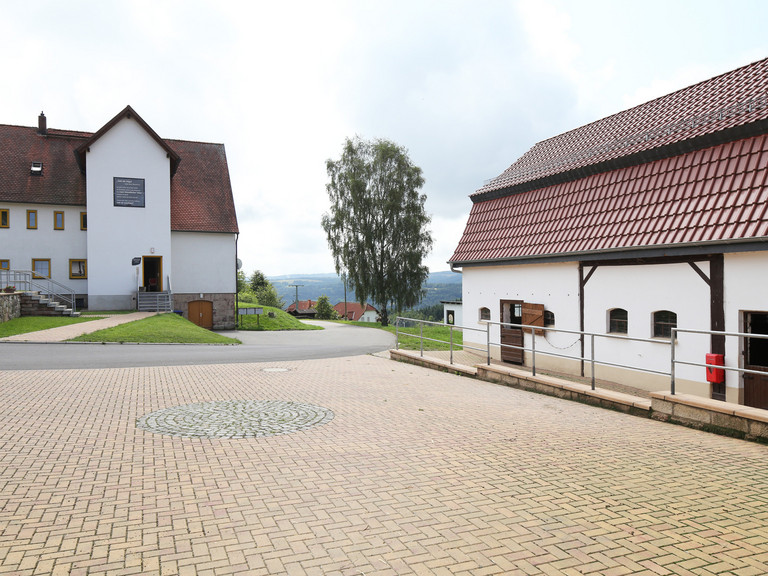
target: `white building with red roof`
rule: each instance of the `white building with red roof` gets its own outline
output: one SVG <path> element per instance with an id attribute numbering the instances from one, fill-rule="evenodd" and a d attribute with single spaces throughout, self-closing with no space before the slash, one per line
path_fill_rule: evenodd
<path id="1" fill-rule="evenodd" d="M 768 137 L 768 58 L 541 142 L 471 196 L 472 206 L 466 229 L 449 263 L 463 271 L 464 325 L 481 326 L 485 321 L 514 323 L 650 340 L 642 342 L 598 337 L 594 353 L 604 361 L 664 372 L 670 372 L 670 328 L 768 334 Z M 768 372 L 768 341 L 752 338 L 680 333 L 676 353 L 693 362 L 704 363 L 706 353 L 723 354 L 726 366 Z M 677 365 L 677 390 L 768 409 L 768 376 L 726 371 L 725 383 L 707 383 L 703 367 Z M 536 337 L 535 348 L 560 356 L 537 356 L 537 365 L 564 372 L 590 374 L 580 358 L 590 355 L 590 337 L 550 331 Z M 669 385 L 669 377 L 602 365 L 597 376 L 660 391 Z M 531 347 L 531 332 L 492 326 L 493 342 Z M 529 363 L 531 354 L 496 346 L 495 355 L 511 363 Z M 484 344 L 485 334 L 466 331 L 465 340 Z"/>
<path id="2" fill-rule="evenodd" d="M 49 129 L 44 114 L 39 115 L 37 128 L 0 125 L 0 283 L 22 278 L 23 271 L 33 271 L 34 284 L 42 286 L 47 279 L 52 290 L 72 290 L 80 303 L 91 309 L 109 310 L 142 308 L 181 310 L 188 319 L 208 328 L 226 328 L 235 326 L 236 254 L 238 227 L 224 145 L 162 139 L 129 105 L 95 133 Z"/>
<path id="3" fill-rule="evenodd" d="M 376 322 L 378 318 L 379 314 L 377 309 L 371 305 L 367 303 L 364 306 L 357 302 L 346 302 L 342 301 L 336 304 L 334 308 L 341 318 L 351 321 L 364 322 Z"/>

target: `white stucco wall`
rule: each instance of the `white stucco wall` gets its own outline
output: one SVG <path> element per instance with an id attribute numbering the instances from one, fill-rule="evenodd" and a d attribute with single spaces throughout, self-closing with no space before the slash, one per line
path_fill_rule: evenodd
<path id="1" fill-rule="evenodd" d="M 670 367 L 670 346 L 666 339 L 652 339 L 652 316 L 655 311 L 668 310 L 677 313 L 678 327 L 707 331 L 710 326 L 710 288 L 688 263 L 633 266 L 599 266 L 588 280 L 584 290 L 585 331 L 600 335 L 608 333 L 608 311 L 614 307 L 628 310 L 628 337 L 649 339 L 653 342 L 638 342 L 595 337 L 595 359 L 669 373 Z M 490 310 L 492 322 L 500 322 L 500 300 L 520 300 L 543 305 L 555 315 L 555 329 L 579 330 L 579 284 L 578 264 L 574 262 L 512 266 L 465 267 L 463 273 L 463 326 L 484 328 L 485 324 L 479 320 L 480 308 L 485 306 Z M 574 373 L 579 368 L 580 343 L 577 335 L 556 332 L 548 328 L 545 336 L 536 337 L 536 349 L 574 358 L 537 357 L 537 366 Z M 759 304 L 759 281 L 752 283 L 750 298 L 734 293 L 731 287 L 748 284 L 738 277 L 755 266 L 754 257 L 726 258 L 726 317 L 730 327 L 738 316 L 730 297 Z M 653 390 L 667 389 L 670 378 L 597 366 L 597 377 L 622 381 L 630 378 L 633 385 Z M 706 353 L 710 351 L 710 336 L 680 334 L 676 350 L 677 360 L 704 362 Z M 710 388 L 706 381 L 704 368 L 679 365 L 675 368 L 679 391 L 709 396 Z M 485 346 L 485 333 L 465 331 L 463 340 Z M 736 361 L 738 353 L 729 348 L 726 355 L 726 363 Z M 491 326 L 491 342 L 499 342 L 499 327 Z M 739 387 L 739 378 L 728 378 L 727 386 Z M 706 261 L 697 264 L 707 276 L 710 268 Z M 585 356 L 590 357 L 590 338 L 585 340 Z M 525 347 L 531 347 L 530 334 L 525 334 Z M 585 277 L 591 268 L 585 267 Z M 590 374 L 587 363 L 585 373 Z"/>
<path id="2" fill-rule="evenodd" d="M 574 262 L 512 266 L 467 267 L 463 269 L 462 289 L 463 326 L 479 330 L 464 330 L 464 341 L 483 347 L 486 343 L 486 323 L 480 320 L 480 309 L 486 306 L 491 312 L 491 322 L 500 322 L 500 300 L 520 300 L 531 303 L 542 304 L 555 315 L 555 328 L 579 330 L 578 266 Z M 578 357 L 580 353 L 579 341 L 575 335 L 549 331 L 546 336 L 537 339 L 536 350 L 549 351 L 566 356 Z M 552 357 L 539 359 L 554 369 L 566 369 L 570 361 Z M 499 342 L 499 327 L 492 324 L 490 337 L 492 342 Z M 530 347 L 530 335 L 525 334 L 525 346 Z"/>
<path id="3" fill-rule="evenodd" d="M 136 271 L 130 259 L 140 256 L 161 256 L 164 278 L 172 268 L 170 228 L 170 162 L 164 149 L 133 119 L 123 118 L 91 146 L 86 158 L 87 198 L 88 210 L 89 306 L 93 308 L 117 308 L 130 307 L 132 297 L 136 290 Z M 113 193 L 113 177 L 140 178 L 145 180 L 145 208 L 114 206 Z"/>
<path id="4" fill-rule="evenodd" d="M 80 230 L 80 213 L 86 211 L 86 207 L 34 204 L 7 204 L 0 204 L 0 208 L 9 209 L 9 228 L 0 228 L 0 259 L 10 259 L 10 268 L 16 270 L 31 270 L 33 258 L 50 259 L 51 269 L 51 279 L 72 289 L 81 294 L 87 293 L 87 280 L 70 280 L 69 275 L 69 259 L 87 259 L 87 232 Z M 37 229 L 27 229 L 27 209 L 37 210 Z M 64 230 L 54 230 L 54 211 L 64 211 Z"/>
<path id="5" fill-rule="evenodd" d="M 725 332 L 744 332 L 743 319 L 743 312 L 768 312 L 768 293 L 765 288 L 768 284 L 768 252 L 745 252 L 741 253 L 724 254 L 724 265 L 725 287 L 724 292 Z M 742 341 L 737 337 L 726 337 L 726 365 L 743 368 Z M 736 372 L 726 371 L 726 387 L 742 388 L 742 376 Z"/>
<path id="6" fill-rule="evenodd" d="M 599 266 L 585 286 L 585 332 L 606 333 L 608 329 L 608 311 L 614 308 L 622 308 L 628 311 L 628 337 L 654 340 L 654 342 L 632 342 L 603 338 L 595 339 L 596 356 L 618 364 L 637 366 L 661 372 L 669 372 L 671 367 L 670 348 L 667 338 L 653 339 L 653 312 L 667 310 L 677 313 L 677 327 L 698 330 L 709 330 L 711 324 L 710 311 L 710 288 L 688 263 L 634 266 Z M 679 334 L 677 343 L 676 359 L 694 362 L 704 362 L 706 353 L 710 351 L 710 337 L 701 335 Z M 705 383 L 705 369 L 677 364 L 675 377 L 680 379 L 681 391 L 709 396 L 709 385 Z M 649 378 L 638 372 L 635 378 L 638 383 L 648 382 L 650 388 L 652 382 L 667 386 L 668 377 Z M 696 265 L 708 276 L 709 262 L 700 262 Z M 596 369 L 597 373 L 610 377 L 611 369 Z M 683 381 L 700 382 L 699 388 Z"/>
<path id="7" fill-rule="evenodd" d="M 173 266 L 171 270 L 172 286 L 173 291 L 179 293 L 236 293 L 236 236 L 231 234 L 171 232 L 171 244 L 173 256 Z"/>
<path id="8" fill-rule="evenodd" d="M 461 302 L 455 303 L 449 303 L 443 302 L 443 322 L 448 325 L 448 315 L 449 311 L 452 311 L 454 316 L 453 320 L 453 324 L 457 326 L 462 326 L 464 322 L 463 315 L 463 306 Z"/>

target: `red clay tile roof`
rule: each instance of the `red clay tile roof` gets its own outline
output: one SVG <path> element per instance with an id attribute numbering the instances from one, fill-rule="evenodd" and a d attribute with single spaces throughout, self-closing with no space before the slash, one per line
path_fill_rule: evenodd
<path id="1" fill-rule="evenodd" d="M 768 240 L 768 60 L 764 60 L 546 141 L 537 145 L 496 180 L 473 194 L 473 205 L 464 234 L 449 262 L 459 264 L 488 261 L 547 258 L 664 247 Z M 656 134 L 648 140 L 635 139 L 625 147 L 600 147 L 600 143 L 619 142 L 628 134 Z M 682 121 L 714 110 L 735 110 L 692 125 Z M 679 131 L 673 124 L 681 120 Z"/>
<path id="2" fill-rule="evenodd" d="M 610 162 L 655 150 L 658 159 L 660 149 L 688 140 L 688 146 L 698 138 L 735 129 L 768 119 L 768 58 L 651 101 L 538 143 L 500 175 L 486 183 L 476 194 L 505 189 L 556 175 L 562 175 L 592 166 L 608 163 L 607 169 L 613 168 Z M 703 147 L 719 143 L 705 140 Z M 740 137 L 755 135 L 755 133 L 743 133 Z"/>
<path id="3" fill-rule="evenodd" d="M 316 312 L 315 308 L 317 301 L 313 303 L 311 299 L 304 301 L 298 301 L 298 312 L 309 312 L 314 313 Z M 294 301 L 284 310 L 287 312 L 291 312 L 295 311 L 296 307 L 296 301 Z"/>
<path id="4" fill-rule="evenodd" d="M 374 307 L 369 304 L 365 304 L 365 310 L 358 302 L 346 302 L 346 309 L 347 315 L 346 319 L 354 321 L 359 320 L 362 316 L 364 312 L 371 311 L 378 312 Z M 343 319 L 345 310 L 345 304 L 343 301 L 338 303 L 333 307 Z"/>
<path id="5" fill-rule="evenodd" d="M 84 141 L 81 135 L 62 135 L 61 131 L 49 130 L 47 136 L 37 135 L 37 128 L 0 125 L 0 202 L 76 205 L 84 206 L 86 201 L 85 179 L 75 160 L 74 149 Z M 31 175 L 30 169 L 32 162 L 43 162 L 43 169 L 41 175 Z"/>
<path id="6" fill-rule="evenodd" d="M 37 134 L 37 128 L 0 125 L 0 202 L 72 205 L 86 206 L 86 179 L 78 164 L 76 151 L 96 135 L 90 133 L 50 129 L 45 136 Z M 163 139 L 163 147 L 172 151 L 178 161 L 176 171 L 171 180 L 171 230 L 178 231 L 238 233 L 238 227 L 224 145 Z M 30 175 L 31 162 L 43 162 L 42 175 Z"/>
<path id="7" fill-rule="evenodd" d="M 219 232 L 239 233 L 224 145 L 174 140 L 165 141 L 178 153 L 181 159 L 176 172 L 171 181 L 171 229 L 175 231 Z"/>

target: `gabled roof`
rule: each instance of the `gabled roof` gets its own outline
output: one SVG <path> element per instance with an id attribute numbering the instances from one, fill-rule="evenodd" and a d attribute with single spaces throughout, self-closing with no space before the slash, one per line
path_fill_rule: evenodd
<path id="1" fill-rule="evenodd" d="M 86 190 L 84 177 L 75 161 L 74 151 L 88 135 L 84 133 L 65 133 L 55 130 L 49 130 L 47 136 L 38 135 L 36 128 L 4 125 L 0 125 L 0 202 L 75 205 L 85 206 L 86 202 Z M 43 169 L 40 175 L 31 175 L 30 170 L 32 162 L 43 162 Z"/>
<path id="2" fill-rule="evenodd" d="M 714 245 L 768 241 L 768 60 L 764 60 L 540 143 L 472 197 L 473 204 L 467 226 L 450 262 L 456 264 L 578 257 L 608 253 L 696 247 L 706 250 Z"/>
<path id="3" fill-rule="evenodd" d="M 89 147 L 115 126 L 121 119 L 131 119 L 137 122 L 166 152 L 170 160 L 171 174 L 176 172 L 180 159 L 179 155 L 134 111 L 129 104 L 99 130 L 91 136 L 76 149 L 76 153 L 78 164 L 83 172 L 86 170 L 86 153 Z"/>
<path id="4" fill-rule="evenodd" d="M 306 301 L 298 300 L 298 311 L 301 313 L 316 313 L 315 306 L 317 303 L 317 301 L 313 302 L 311 299 Z M 292 312 L 296 310 L 296 301 L 294 301 L 284 310 L 287 312 Z"/>
<path id="5" fill-rule="evenodd" d="M 20 203 L 86 206 L 86 178 L 77 160 L 90 144 L 118 121 L 129 115 L 146 129 L 168 153 L 176 172 L 171 179 L 171 227 L 172 231 L 238 233 L 238 226 L 224 144 L 206 143 L 160 139 L 129 106 L 95 134 L 65 130 L 48 129 L 46 134 L 39 134 L 37 128 L 0 125 L 0 203 Z M 43 168 L 41 175 L 32 175 L 30 169 L 32 162 L 42 162 Z"/>
<path id="6" fill-rule="evenodd" d="M 765 133 L 768 121 L 768 58 L 686 88 L 538 143 L 500 175 L 487 183 L 475 193 L 479 201 L 490 196 L 536 188 L 620 167 L 642 163 L 737 139 Z"/>
<path id="7" fill-rule="evenodd" d="M 359 302 L 346 302 L 346 312 L 347 314 L 346 319 L 354 321 L 359 320 L 365 312 L 372 311 L 378 313 L 378 310 L 371 305 L 366 303 L 364 308 Z M 345 312 L 345 302 L 342 301 L 336 304 L 333 308 L 343 319 Z"/>

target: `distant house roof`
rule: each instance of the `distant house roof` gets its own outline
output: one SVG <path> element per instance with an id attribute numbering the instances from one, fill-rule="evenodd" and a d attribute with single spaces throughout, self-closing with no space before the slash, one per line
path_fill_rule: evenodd
<path id="1" fill-rule="evenodd" d="M 318 301 L 314 301 L 310 300 L 298 301 L 298 312 L 301 314 L 316 314 L 316 310 L 315 307 Z M 293 313 L 296 311 L 296 303 L 294 300 L 285 310 L 286 312 Z"/>
<path id="2" fill-rule="evenodd" d="M 346 319 L 353 321 L 359 320 L 365 312 L 372 311 L 378 314 L 378 310 L 371 305 L 366 303 L 364 308 L 359 302 L 346 302 L 346 307 L 343 301 L 336 304 L 334 308 L 341 318 L 345 318 L 345 308 L 346 310 Z"/>
<path id="3" fill-rule="evenodd" d="M 473 205 L 464 234 L 450 260 L 453 264 L 561 257 L 578 254 L 646 249 L 669 245 L 692 246 L 768 240 L 768 58 L 539 143 L 500 175 L 472 195 Z"/>
<path id="4" fill-rule="evenodd" d="M 171 184 L 171 229 L 175 231 L 238 233 L 238 227 L 224 145 L 160 139 L 131 108 L 127 107 L 95 134 L 66 130 L 46 129 L 42 134 L 40 128 L 0 125 L 0 202 L 86 206 L 86 187 L 84 150 L 110 127 L 123 117 L 131 117 L 144 127 L 169 155 L 172 173 Z M 30 174 L 31 162 L 42 162 L 42 172 L 38 175 Z"/>

